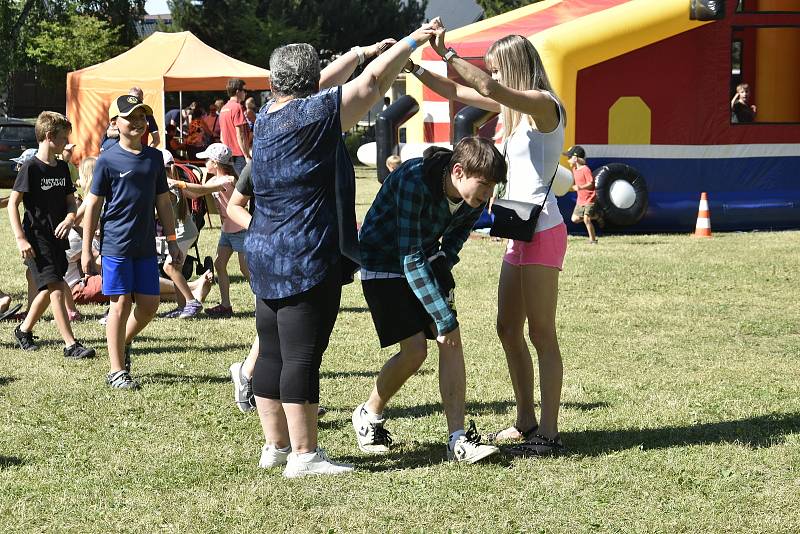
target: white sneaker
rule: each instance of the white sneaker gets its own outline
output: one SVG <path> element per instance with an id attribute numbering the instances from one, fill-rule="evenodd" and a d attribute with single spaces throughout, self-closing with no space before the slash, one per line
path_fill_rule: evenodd
<path id="1" fill-rule="evenodd" d="M 275 445 L 269 444 L 265 444 L 262 448 L 261 455 L 258 466 L 261 468 L 271 468 L 286 465 L 289 456 L 291 452 L 291 447 L 287 447 L 285 451 L 278 449 Z"/>
<path id="2" fill-rule="evenodd" d="M 467 432 L 459 437 L 452 445 L 448 444 L 448 450 L 447 452 L 448 460 L 473 464 L 494 454 L 500 450 L 497 447 L 480 443 L 480 436 L 477 432 L 474 422 L 470 420 L 470 426 Z"/>
<path id="3" fill-rule="evenodd" d="M 311 457 L 303 461 L 302 456 L 310 456 L 305 454 L 289 453 L 286 466 L 283 472 L 283 476 L 287 478 L 297 478 L 310 475 L 335 475 L 353 472 L 354 468 L 351 464 L 338 463 L 333 461 L 328 457 L 323 449 L 318 447 Z"/>
<path id="4" fill-rule="evenodd" d="M 236 362 L 231 365 L 229 369 L 232 382 L 234 386 L 234 399 L 237 406 L 241 412 L 245 413 L 251 411 L 255 408 L 252 402 L 253 398 L 252 385 L 251 381 L 244 377 L 242 373 L 242 368 L 245 362 Z"/>
<path id="5" fill-rule="evenodd" d="M 351 418 L 354 431 L 355 431 L 359 449 L 364 452 L 375 454 L 382 454 L 388 452 L 392 441 L 390 432 L 384 428 L 385 419 L 371 420 L 364 403 L 355 408 Z"/>

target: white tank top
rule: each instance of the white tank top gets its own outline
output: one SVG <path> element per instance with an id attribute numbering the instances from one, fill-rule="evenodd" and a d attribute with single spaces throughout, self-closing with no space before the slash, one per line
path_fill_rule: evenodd
<path id="1" fill-rule="evenodd" d="M 505 198 L 529 203 L 542 204 L 545 193 L 557 168 L 564 141 L 564 110 L 552 94 L 544 92 L 558 104 L 559 114 L 559 123 L 552 132 L 542 133 L 531 126 L 527 116 L 523 115 L 520 122 L 507 140 L 505 146 L 508 168 Z M 540 232 L 556 226 L 563 222 L 554 193 L 551 189 L 538 220 L 535 231 Z"/>

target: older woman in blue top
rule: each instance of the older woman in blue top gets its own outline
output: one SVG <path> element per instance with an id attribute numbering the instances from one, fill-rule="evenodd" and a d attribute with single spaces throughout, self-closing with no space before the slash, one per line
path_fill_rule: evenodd
<path id="1" fill-rule="evenodd" d="M 351 128 L 389 88 L 413 50 L 429 39 L 438 24 L 426 24 L 373 60 L 357 78 L 340 86 L 367 57 L 377 55 L 378 44 L 368 49 L 354 48 L 327 69 L 322 83 L 317 52 L 308 44 L 290 44 L 275 50 L 270 59 L 273 99 L 259 112 L 254 129 L 252 174 L 255 211 L 245 244 L 251 275 L 251 286 L 257 298 L 256 317 L 260 349 L 253 376 L 253 388 L 265 437 L 260 467 L 286 466 L 282 474 L 290 478 L 315 474 L 337 474 L 352 471 L 352 466 L 331 461 L 317 444 L 317 414 L 319 399 L 319 367 L 339 310 L 342 276 L 334 183 L 337 151 L 343 130 Z"/>

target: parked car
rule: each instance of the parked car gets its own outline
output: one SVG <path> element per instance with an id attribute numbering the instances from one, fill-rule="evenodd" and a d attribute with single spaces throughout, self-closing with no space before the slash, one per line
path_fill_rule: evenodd
<path id="1" fill-rule="evenodd" d="M 34 148 L 38 146 L 35 136 L 34 125 L 28 122 L 19 119 L 9 118 L 0 118 L 0 188 L 11 188 L 16 177 L 16 163 L 9 160 L 21 155 L 23 151 L 29 148 Z"/>

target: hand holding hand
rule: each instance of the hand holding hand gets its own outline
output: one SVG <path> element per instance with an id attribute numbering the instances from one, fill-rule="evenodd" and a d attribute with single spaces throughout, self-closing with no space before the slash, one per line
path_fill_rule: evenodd
<path id="1" fill-rule="evenodd" d="M 422 26 L 410 34 L 409 37 L 413 39 L 419 46 L 429 41 L 434 34 L 435 30 L 439 28 L 440 24 L 437 17 L 430 22 L 422 25 Z"/>

